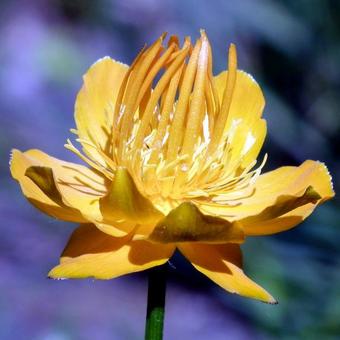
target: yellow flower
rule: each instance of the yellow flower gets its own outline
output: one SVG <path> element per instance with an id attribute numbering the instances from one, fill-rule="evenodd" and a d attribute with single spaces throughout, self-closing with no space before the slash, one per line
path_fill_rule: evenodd
<path id="1" fill-rule="evenodd" d="M 265 102 L 260 87 L 250 75 L 237 69 L 236 47 L 232 44 L 229 49 L 228 70 L 214 77 L 212 73 L 212 52 L 206 35 L 203 30 L 200 37 L 193 46 L 188 37 L 181 48 L 176 36 L 170 37 L 167 47 L 163 46 L 164 34 L 151 46 L 142 50 L 130 67 L 106 57 L 96 62 L 84 76 L 84 83 L 77 97 L 75 108 L 76 129 L 72 131 L 83 148 L 81 153 L 69 140 L 65 147 L 77 154 L 89 167 L 58 160 L 38 150 L 23 152 L 13 149 L 11 165 L 12 176 L 20 183 L 23 193 L 35 207 L 56 218 L 81 224 L 72 235 L 57 266 L 49 272 L 51 278 L 79 278 L 92 277 L 105 280 L 165 263 L 177 248 L 198 270 L 228 291 L 275 304 L 272 296 L 243 273 L 240 245 L 247 236 L 268 235 L 289 229 L 301 222 L 320 204 L 334 195 L 329 174 L 324 164 L 309 160 L 297 167 L 291 166 L 261 174 L 266 158 L 256 166 L 256 160 L 266 134 L 266 122 L 261 117 Z"/>

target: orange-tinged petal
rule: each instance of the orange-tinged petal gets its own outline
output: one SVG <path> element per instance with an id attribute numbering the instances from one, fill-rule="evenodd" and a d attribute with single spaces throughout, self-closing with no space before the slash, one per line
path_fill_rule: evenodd
<path id="1" fill-rule="evenodd" d="M 107 194 L 100 199 L 99 202 L 101 213 L 103 217 L 102 223 L 96 223 L 99 228 L 104 232 L 108 232 L 111 224 L 113 224 L 128 233 L 129 233 L 135 229 L 136 234 L 147 236 L 156 224 L 164 215 L 154 207 L 150 200 L 143 196 L 138 190 L 131 176 L 126 168 L 119 167 L 116 172 Z"/>
<path id="2" fill-rule="evenodd" d="M 219 218 L 203 215 L 195 205 L 189 202 L 185 202 L 173 210 L 163 219 L 156 226 L 150 236 L 150 240 L 162 243 L 183 242 L 192 242 L 194 241 L 212 243 L 222 243 L 229 242 L 242 243 L 244 239 L 244 234 L 242 229 L 237 222 L 231 223 Z"/>
<path id="3" fill-rule="evenodd" d="M 276 303 L 276 300 L 265 290 L 246 276 L 241 268 L 242 266 L 242 255 L 239 245 L 229 243 L 221 245 L 211 245 L 200 243 L 184 243 L 182 244 L 178 244 L 178 248 L 187 259 L 191 262 L 194 267 L 208 277 L 217 284 L 229 292 L 260 300 L 272 304 Z"/>
<path id="4" fill-rule="evenodd" d="M 84 166 L 77 164 L 60 160 L 50 156 L 43 152 L 38 150 L 30 150 L 24 154 L 28 154 L 31 159 L 35 159 L 36 165 L 51 168 L 54 176 L 56 186 L 61 194 L 63 199 L 64 203 L 81 211 L 84 216 L 90 216 L 93 218 L 101 216 L 97 203 L 100 197 L 106 193 L 106 179 L 100 174 Z"/>
<path id="5" fill-rule="evenodd" d="M 39 166 L 32 166 L 28 168 L 25 173 L 25 176 L 32 180 L 41 190 L 45 194 L 55 202 L 61 206 L 65 206 L 64 202 L 63 202 L 61 194 L 56 186 L 54 178 L 52 169 L 50 168 Z"/>
<path id="6" fill-rule="evenodd" d="M 233 205 L 203 204 L 199 206 L 201 210 L 210 214 L 219 216 L 231 220 L 238 220 L 243 226 L 246 235 L 260 235 L 276 233 L 293 227 L 307 217 L 315 208 L 319 204 L 334 196 L 331 179 L 327 169 L 324 164 L 319 162 L 309 160 L 297 167 L 283 167 L 259 176 L 254 186 L 255 192 L 250 196 L 233 202 Z"/>
<path id="7" fill-rule="evenodd" d="M 25 183 L 29 180 L 34 185 L 40 189 L 48 197 L 68 211 L 77 213 L 79 216 L 79 220 L 52 215 L 52 216 L 69 221 L 82 222 L 91 222 L 96 224 L 99 229 L 112 236 L 119 237 L 124 236 L 134 228 L 135 224 L 128 223 L 128 225 L 111 221 L 108 225 L 101 213 L 99 201 L 102 196 L 106 194 L 106 179 L 94 171 L 84 166 L 59 160 L 44 153 L 38 150 L 30 150 L 24 153 L 20 153 L 24 158 L 30 161 L 29 165 L 25 168 L 26 174 Z M 40 169 L 40 174 L 35 170 Z M 44 212 L 50 213 L 41 208 Z M 50 182 L 50 186 L 46 185 Z M 53 172 L 53 179 L 51 176 Z"/>
<path id="8" fill-rule="evenodd" d="M 163 217 L 163 214 L 156 209 L 151 202 L 139 192 L 131 176 L 126 168 L 120 167 L 116 172 L 107 195 L 100 199 L 100 206 L 104 216 L 113 220 L 120 220 L 133 221 L 140 224 L 151 223 L 156 223 L 159 219 Z"/>
<path id="9" fill-rule="evenodd" d="M 146 209 L 141 215 L 146 219 L 138 219 L 128 218 L 123 221 L 121 217 L 113 219 L 108 215 L 102 214 L 102 208 L 100 204 L 101 198 L 107 194 L 107 187 L 106 179 L 94 171 L 84 166 L 59 160 L 44 153 L 38 150 L 30 150 L 24 153 L 14 150 L 12 165 L 17 164 L 17 160 L 19 156 L 25 161 L 26 166 L 20 164 L 20 171 L 24 172 L 22 175 L 23 183 L 30 185 L 36 191 L 44 193 L 43 197 L 71 214 L 70 216 L 62 215 L 46 210 L 50 206 L 43 205 L 31 200 L 33 204 L 48 214 L 60 219 L 77 222 L 92 222 L 103 232 L 115 237 L 123 237 L 132 231 L 138 223 L 142 224 L 138 229 L 139 233 L 143 234 L 155 225 L 158 220 L 151 224 L 147 225 L 145 221 L 152 216 L 150 211 L 146 218 Z M 128 192 L 128 187 L 125 187 L 126 183 L 123 183 L 120 193 Z M 141 204 L 136 195 L 133 200 Z M 146 208 L 144 206 L 139 206 L 140 211 Z M 131 211 L 126 211 L 127 216 Z M 128 198 L 132 200 L 131 194 Z M 15 169 L 19 169 L 17 165 Z"/>
<path id="10" fill-rule="evenodd" d="M 11 166 L 10 168 L 13 178 L 18 181 L 25 196 L 35 207 L 53 217 L 67 221 L 76 222 L 86 222 L 86 220 L 77 209 L 67 206 L 61 201 L 60 194 L 54 185 L 50 197 L 37 185 L 27 176 L 25 174 L 28 169 L 33 166 L 41 165 L 40 161 L 33 156 L 38 150 L 33 150 L 23 153 L 18 150 L 13 150 L 11 157 Z M 53 183 L 51 183 L 51 177 L 47 178 L 50 182 L 51 187 L 53 187 Z"/>
<path id="11" fill-rule="evenodd" d="M 262 116 L 262 114 L 265 104 L 265 100 L 261 88 L 251 75 L 243 71 L 239 70 L 237 72 L 236 82 L 232 98 L 232 101 L 228 116 L 228 120 L 226 128 L 230 127 L 232 120 L 242 119 L 242 120 L 250 125 Z M 214 82 L 218 92 L 220 100 L 221 98 L 222 100 L 224 89 L 227 83 L 228 71 L 224 71 L 214 77 Z"/>
<path id="12" fill-rule="evenodd" d="M 24 194 L 35 207 L 52 216 L 66 221 L 86 223 L 90 221 L 96 224 L 100 230 L 116 237 L 121 237 L 126 235 L 135 225 L 122 228 L 121 224 L 115 223 L 105 224 L 99 205 L 99 200 L 106 192 L 105 182 L 104 178 L 93 171 L 81 165 L 63 161 L 50 156 L 38 150 L 32 150 L 22 153 L 17 150 L 13 150 L 11 166 L 12 176 L 19 181 Z"/>
<path id="13" fill-rule="evenodd" d="M 228 141 L 230 144 L 232 149 L 231 152 L 230 163 L 239 162 L 241 159 L 240 165 L 243 170 L 250 165 L 258 156 L 261 149 L 266 136 L 267 129 L 267 125 L 265 119 L 258 119 L 251 127 L 245 123 L 240 122 L 239 124 L 235 124 L 235 129 Z"/>
<path id="14" fill-rule="evenodd" d="M 252 161 L 256 159 L 264 141 L 266 134 L 266 128 L 264 120 L 261 117 L 265 104 L 264 96 L 261 89 L 252 76 L 238 69 L 235 86 L 233 92 L 232 99 L 225 128 L 225 131 L 236 131 L 229 136 L 229 141 L 233 148 L 233 160 L 244 158 L 241 164 L 245 169 Z M 214 84 L 218 90 L 220 101 L 223 97 L 223 93 L 227 83 L 228 71 L 224 71 L 214 78 Z"/>
<path id="15" fill-rule="evenodd" d="M 132 241 L 129 237 L 119 238 L 112 237 L 98 230 L 94 225 L 88 224 L 84 224 L 77 228 L 72 235 L 61 257 L 60 264 L 52 269 L 47 276 L 54 278 L 83 278 L 92 277 L 100 279 L 109 279 L 130 273 L 145 270 L 152 267 L 160 265 L 166 262 L 175 250 L 175 245 L 163 245 L 155 244 L 145 241 Z"/>
<path id="16" fill-rule="evenodd" d="M 258 235 L 271 234 L 286 230 L 298 224 L 311 213 L 315 206 L 322 197 L 315 191 L 313 187 L 308 187 L 300 196 L 283 195 L 278 197 L 274 205 L 265 208 L 262 212 L 255 216 L 248 217 L 241 220 L 240 223 L 245 231 L 246 235 Z"/>
<path id="17" fill-rule="evenodd" d="M 114 112 L 116 101 L 120 87 L 125 75 L 128 70 L 128 66 L 114 60 L 106 56 L 94 63 L 83 77 L 84 83 L 77 97 L 75 107 L 75 119 L 79 137 L 97 145 L 105 152 L 108 153 L 108 148 L 111 142 L 111 136 Z M 93 148 L 86 144 L 82 144 L 85 153 L 93 158 L 100 163 L 104 163 L 101 155 Z"/>

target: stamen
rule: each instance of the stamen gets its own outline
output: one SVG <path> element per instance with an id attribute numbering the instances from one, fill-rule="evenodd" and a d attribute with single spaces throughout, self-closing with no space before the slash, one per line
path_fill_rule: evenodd
<path id="1" fill-rule="evenodd" d="M 205 85 L 205 93 L 206 109 L 206 113 L 208 117 L 209 125 L 209 135 L 211 136 L 213 131 L 215 120 L 220 109 L 219 106 L 219 100 L 217 91 L 216 87 L 214 83 L 214 79 L 212 69 L 212 53 L 210 44 L 208 44 L 208 60 L 207 73 L 207 77 Z"/>
<path id="2" fill-rule="evenodd" d="M 134 110 L 135 112 L 139 104 L 147 89 L 151 87 L 152 82 L 158 73 L 167 61 L 173 52 L 177 45 L 173 44 L 163 53 L 163 54 L 156 62 L 152 67 L 148 73 L 143 83 L 139 93 L 138 96 L 135 106 Z"/>
<path id="3" fill-rule="evenodd" d="M 190 103 L 190 107 L 187 119 L 187 124 L 184 137 L 182 150 L 181 151 L 182 154 L 187 154 L 191 155 L 193 152 L 193 148 L 196 142 L 200 132 L 202 128 L 201 126 L 203 121 L 202 112 L 204 97 L 204 93 L 207 75 L 208 57 L 208 46 L 209 44 L 206 36 L 204 32 L 202 32 L 201 41 L 201 48 L 199 54 L 197 65 L 197 73 L 195 78 L 194 87 L 192 98 Z"/>
<path id="4" fill-rule="evenodd" d="M 74 134 L 77 135 L 79 135 L 79 133 L 77 129 L 71 128 L 69 131 Z"/>
<path id="5" fill-rule="evenodd" d="M 64 147 L 74 153 L 91 167 L 104 174 L 108 179 L 112 180 L 114 176 L 105 168 L 101 165 L 96 163 L 85 156 L 75 147 L 69 139 L 67 139 L 67 144 L 64 145 Z"/>
<path id="6" fill-rule="evenodd" d="M 195 79 L 193 92 L 188 115 L 181 154 L 189 156 L 189 162 L 191 163 L 197 141 L 200 137 L 202 130 L 202 123 L 204 116 L 203 111 L 205 108 L 204 98 L 205 99 L 204 92 L 207 79 L 208 55 L 209 57 L 208 48 L 208 41 L 204 31 L 201 31 L 201 48 L 199 54 L 197 65 L 197 71 Z M 180 186 L 182 185 L 184 180 L 188 178 L 189 166 L 192 170 L 191 164 L 186 163 L 180 167 L 181 171 L 179 171 L 174 184 L 174 191 L 177 191 Z"/>
<path id="7" fill-rule="evenodd" d="M 124 150 L 124 146 L 132 127 L 134 111 L 134 107 L 143 82 L 151 64 L 156 57 L 159 53 L 162 47 L 163 36 L 157 41 L 148 49 L 143 54 L 138 62 L 136 63 L 135 70 L 133 70 L 129 80 L 125 94 L 126 100 L 125 104 L 126 106 L 124 114 L 122 118 L 122 123 L 120 129 L 120 137 L 118 150 L 118 154 L 123 164 L 124 162 L 122 155 Z"/>
<path id="8" fill-rule="evenodd" d="M 144 46 L 131 65 L 125 75 L 119 90 L 116 101 L 114 112 L 113 123 L 112 127 L 118 131 L 118 127 L 120 118 L 121 118 L 122 104 L 123 99 L 126 88 L 130 77 L 132 72 L 135 68 L 137 63 L 139 63 L 141 58 L 145 51 L 146 46 Z M 115 145 L 115 141 L 117 136 L 114 132 L 113 130 L 112 135 L 113 139 L 113 145 Z"/>
<path id="9" fill-rule="evenodd" d="M 97 151 L 104 160 L 109 167 L 114 171 L 115 171 L 117 167 L 113 160 L 106 155 L 102 150 L 92 143 L 84 139 L 78 138 L 75 140 L 80 143 L 85 144 L 91 147 Z"/>
<path id="10" fill-rule="evenodd" d="M 153 113 L 154 109 L 156 106 L 160 97 L 175 73 L 186 57 L 188 52 L 188 48 L 185 48 L 182 52 L 180 56 L 172 63 L 163 75 L 157 84 L 152 94 L 147 107 L 141 121 L 134 144 L 134 149 L 137 150 L 141 148 L 147 127 L 149 123 Z"/>
<path id="11" fill-rule="evenodd" d="M 219 143 L 224 131 L 230 108 L 235 85 L 236 81 L 237 71 L 237 54 L 235 45 L 231 44 L 229 49 L 228 62 L 228 69 L 227 82 L 223 96 L 222 104 L 221 109 L 215 122 L 214 129 L 211 141 L 208 150 L 208 154 L 214 151 Z"/>
<path id="12" fill-rule="evenodd" d="M 201 40 L 198 40 L 191 55 L 186 69 L 184 75 L 183 79 L 183 83 L 180 89 L 180 93 L 173 120 L 171 125 L 166 158 L 170 161 L 177 157 L 179 147 L 182 143 L 183 134 L 184 126 L 184 122 L 186 114 L 190 96 L 192 89 L 195 77 L 197 67 L 197 63 L 201 46 Z"/>

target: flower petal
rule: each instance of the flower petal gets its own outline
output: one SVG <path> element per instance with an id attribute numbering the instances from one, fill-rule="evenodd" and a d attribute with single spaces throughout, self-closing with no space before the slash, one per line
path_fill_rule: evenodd
<path id="1" fill-rule="evenodd" d="M 81 222 L 90 222 L 95 223 L 100 230 L 114 237 L 123 237 L 135 227 L 136 223 L 113 223 L 116 221 L 111 221 L 108 225 L 100 210 L 100 198 L 106 194 L 107 190 L 107 186 L 106 179 L 94 171 L 84 166 L 59 160 L 44 153 L 38 150 L 30 150 L 24 153 L 20 153 L 25 159 L 29 159 L 31 167 L 25 169 L 26 173 L 26 179 L 29 175 L 31 181 L 51 199 L 56 203 L 68 210 L 75 211 L 79 216 L 79 220 L 75 220 L 71 218 L 65 219 L 64 217 L 52 215 L 58 218 L 70 221 Z M 42 211 L 48 212 L 41 208 Z"/>
<path id="2" fill-rule="evenodd" d="M 84 222 L 93 222 L 102 231 L 114 237 L 121 237 L 125 236 L 135 228 L 136 223 L 120 223 L 116 221 L 110 221 L 110 223 L 105 223 L 105 217 L 101 215 L 99 205 L 100 193 L 97 193 L 96 198 L 92 196 L 88 197 L 88 187 L 81 187 L 73 182 L 66 182 L 63 180 L 55 181 L 52 169 L 47 167 L 33 166 L 28 168 L 25 174 L 30 179 L 49 197 L 56 203 L 65 208 L 76 207 L 81 215 L 85 218 Z M 75 179 L 79 180 L 79 173 L 75 174 Z M 72 185 L 81 192 L 76 192 L 72 186 Z M 56 173 L 57 173 L 56 168 L 54 168 Z M 57 187 L 60 187 L 61 192 Z M 62 192 L 63 196 L 59 193 Z M 69 187 L 71 184 L 71 190 Z"/>
<path id="3" fill-rule="evenodd" d="M 140 194 L 131 176 L 126 168 L 118 168 L 110 188 L 108 194 L 100 199 L 100 208 L 105 221 L 108 223 L 111 221 L 121 223 L 122 225 L 127 223 L 127 226 L 139 224 L 144 226 L 142 230 L 140 227 L 137 231 L 139 233 L 143 230 L 149 229 L 145 227 L 150 225 L 151 231 L 154 226 L 163 216 L 163 214 L 157 210 L 149 200 Z"/>
<path id="4" fill-rule="evenodd" d="M 315 208 L 318 205 L 334 196 L 331 179 L 327 169 L 323 163 L 308 160 L 298 167 L 283 167 L 259 176 L 254 186 L 255 190 L 253 195 L 233 202 L 233 205 L 202 204 L 198 207 L 204 212 L 222 217 L 232 221 L 237 220 L 242 224 L 246 235 L 262 235 L 276 233 L 293 227 L 307 217 Z"/>
<path id="5" fill-rule="evenodd" d="M 107 195 L 100 200 L 102 210 L 109 214 L 115 219 L 130 219 L 142 223 L 147 223 L 151 221 L 158 221 L 163 215 L 152 204 L 149 200 L 140 194 L 131 176 L 126 168 L 119 167 L 117 170 L 109 191 Z"/>
<path id="6" fill-rule="evenodd" d="M 112 237 L 98 230 L 94 225 L 88 224 L 84 224 L 77 228 L 73 233 L 61 257 L 59 265 L 55 267 L 49 272 L 48 276 L 52 278 L 82 278 L 93 277 L 99 279 L 109 279 L 130 273 L 144 270 L 165 263 L 171 256 L 175 249 L 175 245 L 163 245 L 155 244 L 145 241 L 132 241 L 129 237 L 119 238 Z"/>
<path id="7" fill-rule="evenodd" d="M 278 197 L 274 205 L 265 208 L 262 212 L 255 216 L 252 216 L 239 220 L 245 231 L 246 235 L 264 235 L 276 233 L 290 228 L 303 221 L 304 217 L 307 217 L 300 213 L 303 212 L 309 215 L 315 206 L 322 197 L 310 186 L 304 191 L 302 195 L 297 196 L 287 195 L 283 195 Z"/>
<path id="8" fill-rule="evenodd" d="M 124 236 L 134 228 L 135 224 L 130 223 L 126 225 L 110 222 L 110 224 L 106 224 L 100 210 L 99 201 L 102 196 L 106 194 L 106 186 L 105 179 L 94 171 L 81 165 L 63 161 L 52 157 L 38 150 L 30 150 L 24 153 L 14 149 L 12 155 L 11 170 L 14 178 L 18 180 L 22 188 L 24 194 L 30 201 L 34 205 L 39 209 L 48 214 L 59 219 L 75 222 L 91 222 L 96 224 L 99 229 L 108 234 L 116 237 L 120 237 Z"/>
<path id="9" fill-rule="evenodd" d="M 228 142 L 233 145 L 232 160 L 238 160 L 243 157 L 241 167 L 246 168 L 252 161 L 256 159 L 264 141 L 266 134 L 266 123 L 261 117 L 265 104 L 264 96 L 259 86 L 252 76 L 242 71 L 238 70 L 234 90 L 226 124 L 225 131 L 234 131 L 229 136 Z M 224 71 L 214 78 L 215 85 L 218 91 L 220 98 L 222 101 L 224 89 L 227 83 L 228 71 Z"/>
<path id="10" fill-rule="evenodd" d="M 236 223 L 231 223 L 219 218 L 205 215 L 203 215 L 195 205 L 186 201 L 174 209 L 162 220 L 156 226 L 150 236 L 150 240 L 161 243 L 184 242 L 200 241 L 201 242 L 217 243 L 232 242 L 239 243 L 243 242 L 244 238 L 243 229 Z"/>
<path id="11" fill-rule="evenodd" d="M 38 166 L 32 166 L 26 169 L 25 175 L 33 181 L 41 190 L 44 193 L 53 200 L 53 201 L 61 206 L 65 206 L 64 202 L 62 201 L 62 197 L 59 191 L 56 186 L 54 179 L 53 173 L 51 168 L 44 167 Z"/>
<path id="12" fill-rule="evenodd" d="M 275 299 L 266 291 L 246 276 L 241 268 L 242 266 L 242 255 L 239 245 L 229 243 L 221 245 L 210 245 L 201 243 L 187 243 L 185 244 L 179 244 L 178 247 L 184 256 L 191 262 L 194 267 L 213 281 L 227 291 L 273 304 L 277 303 Z"/>
<path id="13" fill-rule="evenodd" d="M 111 141 L 111 135 L 113 115 L 116 101 L 121 84 L 129 66 L 113 60 L 109 57 L 105 57 L 94 63 L 83 77 L 84 83 L 77 97 L 75 107 L 75 119 L 79 137 L 92 143 L 99 146 L 106 153 Z M 83 148 L 85 153 L 100 163 L 103 163 L 102 156 L 95 149 L 84 143 Z"/>
<path id="14" fill-rule="evenodd" d="M 18 181 L 25 196 L 35 207 L 53 217 L 67 221 L 76 222 L 86 222 L 86 220 L 76 208 L 69 207 L 62 202 L 60 193 L 55 186 L 53 176 L 50 172 L 46 173 L 46 181 L 44 184 L 41 177 L 42 173 L 35 175 L 33 169 L 31 172 L 31 177 L 36 177 L 37 181 L 40 181 L 41 185 L 39 186 L 30 178 L 25 175 L 28 169 L 33 166 L 41 165 L 40 159 L 35 158 L 33 155 L 40 152 L 37 150 L 33 150 L 23 153 L 18 150 L 13 150 L 11 156 L 11 164 L 10 168 L 13 178 Z M 45 184 L 45 190 L 41 189 Z"/>

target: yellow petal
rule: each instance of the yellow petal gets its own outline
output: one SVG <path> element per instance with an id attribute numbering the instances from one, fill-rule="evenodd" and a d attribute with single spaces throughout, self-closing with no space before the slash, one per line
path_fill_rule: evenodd
<path id="1" fill-rule="evenodd" d="M 102 231 L 114 237 L 122 237 L 126 235 L 136 227 L 136 223 L 113 223 L 111 220 L 110 223 L 105 223 L 105 218 L 99 214 L 99 196 L 94 201 L 92 196 L 90 202 L 86 202 L 87 197 L 82 195 L 86 187 L 79 198 L 79 193 L 75 193 L 71 190 L 65 189 L 65 184 L 58 184 L 63 188 L 64 200 L 57 187 L 54 178 L 53 172 L 51 168 L 36 166 L 32 166 L 26 170 L 25 175 L 31 179 L 47 196 L 62 207 L 67 208 L 69 207 L 63 202 L 68 200 L 68 204 L 75 206 L 79 206 L 82 211 L 82 215 L 89 221 L 93 222 Z M 76 175 L 79 180 L 79 174 Z"/>
<path id="2" fill-rule="evenodd" d="M 242 224 L 246 235 L 262 235 L 276 233 L 293 227 L 307 217 L 315 208 L 319 204 L 334 196 L 331 179 L 327 169 L 323 163 L 308 160 L 298 167 L 283 167 L 259 176 L 255 184 L 255 190 L 252 196 L 233 202 L 235 205 L 213 205 L 203 204 L 199 206 L 202 211 L 225 218 L 232 221 L 237 220 Z"/>
<path id="3" fill-rule="evenodd" d="M 13 153 L 12 168 L 14 166 L 17 172 L 21 173 L 20 185 L 29 185 L 30 193 L 34 190 L 46 194 L 39 199 L 46 199 L 63 209 L 64 215 L 56 215 L 54 212 L 50 212 L 49 207 L 34 200 L 29 199 L 34 205 L 48 214 L 57 218 L 69 221 L 80 222 L 91 222 L 96 224 L 99 229 L 108 234 L 117 237 L 121 237 L 125 235 L 135 227 L 135 223 L 126 225 L 111 222 L 107 224 L 100 210 L 99 199 L 107 193 L 106 184 L 106 179 L 94 171 L 84 166 L 59 160 L 44 153 L 38 150 L 30 150 L 24 153 L 15 150 Z M 19 158 L 22 163 L 17 163 Z"/>
<path id="4" fill-rule="evenodd" d="M 122 237 L 135 226 L 134 224 L 124 228 L 120 225 L 111 223 L 107 225 L 103 220 L 99 205 L 99 199 L 106 194 L 105 180 L 95 172 L 83 166 L 76 164 L 62 161 L 52 157 L 38 150 L 30 150 L 24 153 L 14 150 L 12 160 L 12 175 L 20 182 L 23 192 L 33 205 L 44 212 L 59 219 L 75 222 L 92 222 L 96 224 L 100 230 L 116 237 Z M 39 169 L 39 173 L 35 170 Z"/>
<path id="5" fill-rule="evenodd" d="M 163 214 L 157 210 L 149 200 L 140 194 L 131 176 L 126 168 L 118 168 L 115 174 L 115 176 L 107 195 L 100 199 L 100 208 L 105 220 L 112 221 L 118 221 L 139 224 L 150 225 L 154 226 L 163 216 Z"/>
<path id="6" fill-rule="evenodd" d="M 94 225 L 88 224 L 84 224 L 77 228 L 72 235 L 61 257 L 60 264 L 52 269 L 47 276 L 54 278 L 82 278 L 93 277 L 99 279 L 109 279 L 130 273 L 145 270 L 149 268 L 163 264 L 167 261 L 174 251 L 175 245 L 163 245 L 155 244 L 145 241 L 131 241 L 128 237 L 122 238 L 115 238 L 99 231 Z"/>
<path id="7" fill-rule="evenodd" d="M 230 242 L 241 243 L 244 239 L 244 235 L 242 230 L 237 223 L 230 223 L 222 219 L 215 217 L 203 215 L 195 205 L 186 201 L 170 212 L 164 219 L 159 222 L 153 231 L 150 236 L 150 240 L 162 243 L 183 242 L 202 241 L 200 242 L 219 243 Z"/>
<path id="8" fill-rule="evenodd" d="M 300 196 L 283 195 L 278 197 L 274 205 L 265 208 L 262 212 L 257 215 L 248 217 L 239 221 L 247 235 L 260 235 L 276 233 L 290 228 L 303 221 L 306 215 L 301 215 L 301 211 L 309 215 L 312 211 L 314 207 L 321 198 L 321 196 L 310 185 Z M 304 208 L 301 210 L 297 209 Z"/>
<path id="9" fill-rule="evenodd" d="M 208 277 L 217 284 L 227 291 L 273 304 L 277 303 L 275 299 L 266 291 L 246 276 L 241 268 L 242 266 L 242 255 L 239 245 L 229 243 L 221 245 L 210 245 L 201 243 L 189 243 L 185 244 L 179 244 L 178 247 L 184 256 L 191 262 L 194 267 Z"/>
<path id="10" fill-rule="evenodd" d="M 66 206 L 62 200 L 62 197 L 56 186 L 53 174 L 52 169 L 50 168 L 39 166 L 32 166 L 26 169 L 25 175 L 33 181 L 41 190 L 44 193 L 57 204 L 64 207 Z"/>
<path id="11" fill-rule="evenodd" d="M 235 126 L 235 130 L 234 131 L 229 139 L 229 142 L 232 148 L 231 152 L 230 163 L 242 161 L 240 163 L 241 168 L 244 169 L 250 165 L 258 156 L 261 149 L 266 136 L 267 128 L 266 121 L 263 119 L 258 119 L 256 123 L 251 126 L 241 122 Z"/>
<path id="12" fill-rule="evenodd" d="M 86 222 L 86 220 L 77 209 L 72 208 L 65 205 L 60 198 L 60 194 L 53 183 L 51 183 L 51 177 L 47 178 L 50 183 L 50 197 L 46 194 L 48 190 L 48 186 L 45 187 L 46 191 L 45 192 L 28 177 L 25 174 L 28 168 L 35 166 L 40 166 L 41 162 L 33 156 L 35 154 L 40 151 L 32 150 L 22 153 L 18 150 L 13 150 L 11 157 L 11 164 L 10 168 L 13 178 L 18 181 L 25 196 L 35 207 L 53 217 L 67 221 L 76 222 Z M 45 184 L 41 183 L 42 187 Z M 34 176 L 31 171 L 31 175 Z"/>
<path id="13" fill-rule="evenodd" d="M 120 86 L 129 67 L 108 57 L 99 60 L 94 64 L 90 68 L 84 76 L 84 83 L 77 97 L 75 107 L 75 119 L 79 136 L 80 138 L 99 145 L 102 150 L 106 153 L 111 141 L 111 136 L 113 115 L 116 101 Z M 84 152 L 99 162 L 103 164 L 102 156 L 93 148 L 83 143 Z"/>
<path id="14" fill-rule="evenodd" d="M 265 122 L 261 117 L 265 104 L 264 96 L 261 89 L 252 76 L 238 69 L 235 87 L 233 92 L 231 105 L 229 110 L 228 117 L 224 131 L 236 130 L 229 138 L 229 142 L 233 145 L 233 155 L 232 160 L 243 158 L 241 165 L 244 169 L 254 160 L 256 159 L 264 141 L 266 134 L 266 126 Z M 218 90 L 220 101 L 223 97 L 223 93 L 227 83 L 228 71 L 224 71 L 214 78 L 214 84 Z"/>

